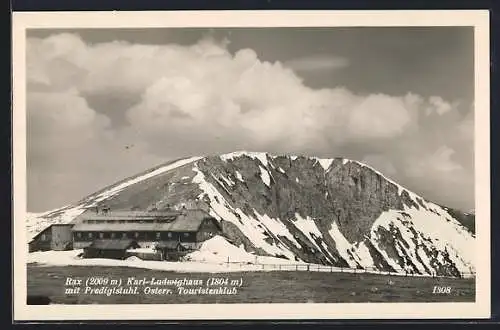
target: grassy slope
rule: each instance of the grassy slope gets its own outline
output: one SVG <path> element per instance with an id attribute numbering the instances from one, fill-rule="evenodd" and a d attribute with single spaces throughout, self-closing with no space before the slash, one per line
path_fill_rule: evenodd
<path id="1" fill-rule="evenodd" d="M 222 274 L 190 273 L 186 274 L 119 267 L 44 267 L 28 265 L 28 295 L 48 295 L 54 303 L 71 304 L 121 304 L 141 304 L 154 303 L 158 304 L 181 303 L 293 303 L 376 302 L 439 302 L 450 301 L 454 302 L 475 301 L 475 284 L 474 279 L 417 278 L 367 274 L 324 273 L 308 272 L 259 272 Z M 204 281 L 213 276 L 234 279 L 244 279 L 237 295 L 178 295 L 176 289 L 172 295 L 130 295 L 112 296 L 80 295 L 66 296 L 64 292 L 64 281 L 69 277 L 85 279 L 90 276 L 108 276 L 125 280 L 128 276 L 143 277 L 200 279 Z M 436 295 L 431 292 L 434 286 L 450 286 L 452 290 L 451 294 Z"/>

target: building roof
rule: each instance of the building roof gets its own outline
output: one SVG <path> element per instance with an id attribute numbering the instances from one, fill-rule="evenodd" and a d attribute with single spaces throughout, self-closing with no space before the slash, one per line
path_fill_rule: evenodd
<path id="1" fill-rule="evenodd" d="M 131 239 L 101 239 L 99 240 L 94 240 L 88 247 L 88 248 L 92 248 L 104 250 L 125 250 L 131 247 L 138 246 L 137 242 Z"/>
<path id="2" fill-rule="evenodd" d="M 100 212 L 101 213 L 88 212 L 84 214 L 81 218 L 84 220 L 102 220 L 117 219 L 121 220 L 134 219 L 158 219 L 167 218 L 165 219 L 175 218 L 182 213 L 179 211 L 110 211 L 106 213 Z M 193 210 L 185 210 L 189 212 Z"/>
<path id="3" fill-rule="evenodd" d="M 82 222 L 73 226 L 73 231 L 115 231 L 119 232 L 128 231 L 160 231 L 183 232 L 197 231 L 204 220 L 212 218 L 209 214 L 202 210 L 186 210 L 186 211 L 177 215 L 174 220 L 167 222 L 139 222 L 144 219 L 140 217 L 136 218 L 138 222 L 132 222 L 120 223 L 119 220 L 130 220 L 131 216 L 121 217 L 111 216 L 113 217 L 103 216 L 98 218 L 94 217 L 90 218 L 84 218 Z M 84 220 L 107 220 L 113 222 L 99 223 L 89 223 Z"/>

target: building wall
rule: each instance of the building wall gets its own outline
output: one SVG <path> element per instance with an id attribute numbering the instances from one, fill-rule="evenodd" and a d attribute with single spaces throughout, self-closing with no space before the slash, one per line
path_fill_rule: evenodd
<path id="1" fill-rule="evenodd" d="M 73 232 L 73 241 L 92 241 L 96 239 L 133 239 L 137 241 L 163 241 L 167 240 L 171 241 L 190 242 L 196 242 L 196 232 L 136 232 L 132 231 L 128 232 L 107 232 L 103 231 L 101 232 Z"/>
<path id="2" fill-rule="evenodd" d="M 51 250 L 55 250 L 59 251 L 71 249 L 72 247 L 72 238 L 71 225 L 52 225 L 51 240 Z"/>
<path id="3" fill-rule="evenodd" d="M 124 239 L 126 238 L 133 239 L 138 243 L 141 248 L 153 248 L 157 243 L 162 242 L 174 241 L 178 242 L 179 241 L 190 249 L 199 249 L 200 243 L 196 241 L 196 233 L 185 233 L 190 235 L 185 236 L 184 233 L 174 233 L 169 238 L 166 232 L 164 233 L 160 233 L 159 239 L 157 239 L 156 233 L 147 233 L 147 235 L 140 233 L 136 238 L 135 232 L 124 233 L 120 232 L 113 233 L 107 232 L 73 232 L 73 249 L 81 249 L 91 244 L 95 239 Z M 126 233 L 126 237 L 122 235 Z"/>

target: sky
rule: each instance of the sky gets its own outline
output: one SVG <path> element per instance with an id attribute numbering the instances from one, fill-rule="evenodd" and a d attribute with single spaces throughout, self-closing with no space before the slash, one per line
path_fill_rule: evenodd
<path id="1" fill-rule="evenodd" d="M 409 189 L 437 203 L 467 211 L 474 208 L 474 60 L 473 29 L 468 27 L 337 27 L 330 28 L 131 29 L 29 30 L 27 36 L 27 164 L 28 212 L 41 212 L 70 204 L 110 184 L 172 159 L 195 155 L 216 154 L 242 150 L 324 157 L 343 157 L 365 162 Z"/>

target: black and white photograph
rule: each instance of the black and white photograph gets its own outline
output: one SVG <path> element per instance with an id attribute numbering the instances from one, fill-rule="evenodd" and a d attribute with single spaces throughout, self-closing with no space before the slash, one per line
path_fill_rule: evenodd
<path id="1" fill-rule="evenodd" d="M 64 18 L 61 24 L 46 18 L 30 26 L 32 16 L 24 15 L 18 50 L 18 101 L 14 108 L 18 163 L 14 186 L 19 186 L 14 220 L 19 282 L 15 284 L 24 316 L 28 310 L 39 311 L 36 317 L 58 319 L 57 309 L 77 305 L 81 308 L 111 308 L 126 319 L 134 316 L 133 305 L 154 305 L 165 318 L 170 307 L 211 306 L 221 314 L 245 304 L 271 310 L 287 305 L 302 311 L 317 309 L 315 317 L 348 317 L 338 305 L 375 318 L 392 313 L 408 318 L 427 311 L 431 315 L 488 316 L 489 278 L 489 184 L 488 97 L 488 71 L 487 13 L 473 12 L 459 23 L 459 13 L 449 11 L 450 23 L 446 24 L 446 15 L 415 16 L 408 25 L 389 23 L 406 21 L 387 12 L 388 18 L 367 19 L 370 14 L 349 17 L 355 24 L 343 24 L 347 17 L 332 14 L 330 27 L 324 15 L 304 25 L 300 15 L 287 16 L 291 24 L 268 24 L 260 15 L 239 17 L 225 13 L 220 21 L 189 13 L 187 23 L 135 13 L 145 24 L 130 21 L 118 23 L 119 13 L 93 18 L 91 13 Z M 439 314 L 439 306 L 452 308 Z M 199 307 L 204 318 L 211 313 Z M 287 318 L 286 311 L 276 317 Z"/>

